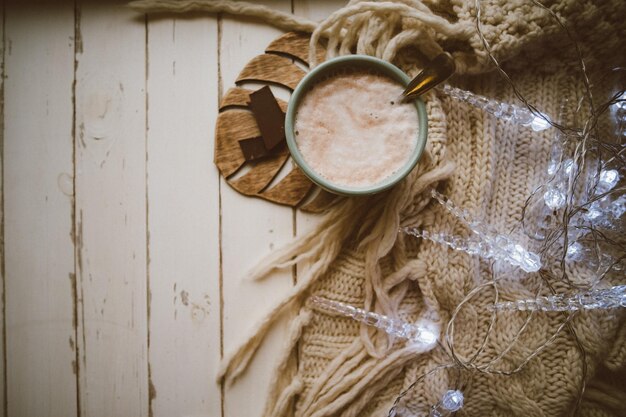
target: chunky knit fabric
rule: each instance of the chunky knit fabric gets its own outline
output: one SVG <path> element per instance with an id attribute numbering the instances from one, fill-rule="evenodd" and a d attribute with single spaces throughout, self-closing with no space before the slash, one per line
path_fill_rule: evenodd
<path id="1" fill-rule="evenodd" d="M 428 145 L 423 159 L 407 179 L 386 193 L 366 198 L 345 199 L 330 209 L 318 229 L 276 253 L 254 273 L 257 277 L 304 260 L 309 262 L 308 272 L 301 273 L 294 291 L 264 319 L 248 342 L 226 360 L 220 375 L 233 380 L 242 373 L 276 317 L 287 309 L 293 312 L 292 327 L 273 380 L 264 416 L 385 416 L 397 394 L 440 364 L 452 364 L 444 338 L 432 349 L 396 342 L 350 319 L 326 315 L 310 309 L 305 302 L 311 294 L 412 321 L 433 323 L 452 339 L 456 355 L 505 373 L 514 370 L 538 347 L 552 341 L 519 372 L 511 376 L 450 368 L 430 373 L 409 392 L 399 416 L 407 409 L 421 416 L 451 387 L 461 387 L 465 394 L 464 416 L 568 416 L 575 407 L 580 387 L 586 382 L 585 394 L 578 408 L 584 416 L 625 416 L 626 328 L 621 311 L 588 311 L 573 318 L 570 329 L 562 326 L 567 316 L 562 313 L 499 312 L 494 323 L 488 308 L 494 301 L 491 266 L 465 254 L 397 233 L 400 226 L 414 226 L 466 236 L 469 231 L 430 198 L 429 189 L 434 186 L 456 203 L 501 231 L 518 230 L 524 202 L 546 173 L 552 130 L 539 133 L 497 120 L 482 111 L 441 94 L 429 93 L 426 98 L 429 117 Z M 176 2 L 178 10 L 198 9 L 255 15 L 284 28 L 312 31 L 314 45 L 317 38 L 328 38 L 328 57 L 353 52 L 375 55 L 394 62 L 411 75 L 415 75 L 424 61 L 443 51 L 452 52 L 460 71 L 451 83 L 483 95 L 510 102 L 517 102 L 509 87 L 495 71 L 476 29 L 476 3 L 464 0 L 407 0 L 395 2 L 351 2 L 319 25 L 252 5 L 226 2 Z M 480 1 L 484 38 L 526 99 L 546 114 L 557 115 L 566 98 L 570 106 L 583 96 L 583 84 L 574 48 L 553 16 L 529 0 Z M 623 62 L 626 1 L 563 0 L 543 2 L 564 22 L 581 45 L 592 75 Z M 538 274 L 510 273 L 510 277 L 499 283 L 500 299 L 517 300 L 548 292 Z M 457 313 L 453 328 L 448 325 L 459 304 L 476 288 L 481 288 Z M 162 1 L 142 1 L 140 7 L 172 10 Z M 555 281 L 555 290 L 563 292 L 567 288 Z M 586 356 L 577 344 L 572 332 L 576 334 Z M 572 271 L 574 279 L 586 279 Z M 582 380 L 586 363 L 587 381 Z"/>
<path id="2" fill-rule="evenodd" d="M 537 135 L 497 121 L 482 112 L 448 98 L 442 99 L 432 96 L 429 107 L 432 116 L 436 109 L 447 115 L 440 120 L 443 135 L 437 138 L 437 117 L 432 117 L 431 145 L 442 144 L 440 153 L 430 152 L 434 160 L 453 159 L 457 169 L 442 186 L 443 192 L 478 217 L 488 219 L 501 230 L 514 229 L 520 220 L 523 203 L 545 170 L 549 147 L 548 135 Z M 295 415 L 385 415 L 394 397 L 416 379 L 438 365 L 452 362 L 439 348 L 424 354 L 410 352 L 379 370 L 376 366 L 402 347 L 397 346 L 376 356 L 368 351 L 360 336 L 360 326 L 347 318 L 331 317 L 315 313 L 315 318 L 304 330 L 300 347 L 300 376 L 304 383 Z M 582 380 L 582 357 L 572 336 L 564 329 L 550 346 L 515 376 L 500 376 L 466 372 L 460 373 L 465 390 L 467 415 L 520 416 L 565 416 L 571 409 Z M 391 293 L 401 317 L 414 321 L 426 310 L 432 307 L 445 325 L 457 306 L 474 287 L 492 278 L 486 266 L 468 256 L 429 242 L 416 242 L 400 235 L 391 254 L 383 260 L 383 283 L 392 279 L 394 271 L 406 270 L 404 278 Z M 593 312 L 574 319 L 573 326 L 586 351 L 590 378 L 600 366 L 623 373 L 624 337 L 618 335 L 620 321 L 617 312 Z M 346 248 L 314 288 L 312 293 L 362 307 L 366 285 L 364 252 Z M 480 293 L 462 309 L 456 320 L 454 337 L 457 354 L 468 359 L 481 347 L 492 315 L 486 308 L 493 300 L 493 291 L 486 290 Z M 510 371 L 536 348 L 546 342 L 565 320 L 561 313 L 535 314 L 512 349 L 493 368 Z M 478 363 L 485 363 L 495 358 L 509 346 L 529 317 L 528 313 L 500 312 L 485 349 L 478 357 Z M 567 78 L 557 75 L 538 77 L 534 74 L 521 74 L 514 79 L 519 87 L 533 94 L 550 114 L 557 114 L 559 93 L 568 89 Z M 426 412 L 429 405 L 435 404 L 445 391 L 456 384 L 456 373 L 441 371 L 428 377 L 409 394 L 410 410 Z M 412 213 L 400 222 L 463 235 L 468 231 L 438 205 L 430 204 L 418 213 Z M 512 300 L 532 297 L 542 285 L 537 275 L 527 278 L 517 275 L 501 284 L 501 298 Z M 583 415 L 622 415 L 624 408 L 614 409 L 612 403 L 599 404 L 584 401 Z M 513 99 L 493 82 L 478 79 L 470 86 L 486 95 Z M 355 383 L 370 377 L 372 381 L 358 390 Z M 617 391 L 615 401 L 625 394 Z M 324 396 L 325 390 L 336 394 Z"/>
<path id="3" fill-rule="evenodd" d="M 525 200 L 546 171 L 551 133 L 541 135 L 498 121 L 481 111 L 449 98 L 432 95 L 429 99 L 429 160 L 434 166 L 452 160 L 457 168 L 439 188 L 478 218 L 486 218 L 500 230 L 511 230 L 518 226 Z M 296 416 L 384 416 L 396 395 L 422 375 L 439 365 L 452 362 L 440 346 L 427 353 L 414 352 L 400 343 L 388 348 L 384 336 L 368 350 L 370 330 L 347 318 L 332 317 L 315 312 L 302 333 L 299 349 L 299 369 L 295 379 L 301 386 L 296 398 Z M 460 378 L 466 397 L 464 412 L 471 416 L 561 416 L 572 411 L 582 380 L 582 355 L 572 335 L 562 329 L 551 345 L 515 376 L 461 372 Z M 395 313 L 406 320 L 414 321 L 426 316 L 439 317 L 443 329 L 457 306 L 471 290 L 492 278 L 487 266 L 460 252 L 454 252 L 434 243 L 399 236 L 390 253 L 381 260 L 381 281 Z M 619 312 L 586 312 L 571 323 L 586 352 L 589 382 L 581 410 L 581 415 L 618 416 L 624 413 L 624 392 L 591 379 L 600 368 L 623 374 L 625 345 L 624 330 Z M 483 352 L 479 353 L 477 362 L 484 364 L 498 357 L 524 327 L 518 341 L 493 369 L 511 371 L 559 329 L 566 317 L 560 313 L 535 314 L 528 324 L 529 313 L 505 312 L 499 314 Z M 364 304 L 368 285 L 367 256 L 371 246 L 356 238 L 346 240 L 342 250 L 329 269 L 312 288 L 311 294 L 383 312 L 379 303 Z M 486 289 L 465 305 L 456 319 L 454 337 L 456 353 L 467 359 L 478 352 L 490 323 L 491 313 L 486 307 L 493 302 L 493 292 Z M 558 114 L 560 97 L 566 92 L 573 100 L 572 79 L 564 74 L 540 75 L 523 71 L 514 76 L 514 82 L 549 114 Z M 399 217 L 400 223 L 463 235 L 468 231 L 438 204 L 424 204 L 420 193 L 416 198 L 403 202 Z M 431 374 L 408 394 L 408 408 L 418 415 L 440 399 L 443 392 L 457 385 L 457 371 L 442 371 Z M 500 296 L 507 301 L 532 297 L 542 285 L 540 277 L 518 274 L 502 283 Z M 421 176 L 419 170 L 402 185 L 377 202 L 363 203 L 361 217 L 375 216 L 378 225 L 389 206 L 411 194 L 411 184 Z M 471 79 L 467 85 L 474 91 L 512 101 L 513 97 L 496 77 Z M 279 415 L 278 410 L 269 408 L 267 415 Z M 305 306 L 300 314 L 312 314 Z"/>
<path id="4" fill-rule="evenodd" d="M 314 248 L 316 244 L 342 243 L 335 259 L 311 277 L 312 287 L 294 302 L 301 306 L 306 295 L 317 295 L 413 321 L 436 319 L 443 331 L 457 306 L 471 290 L 492 278 L 487 264 L 439 245 L 396 234 L 399 224 L 464 235 L 468 230 L 428 197 L 427 186 L 434 185 L 461 206 L 503 231 L 518 228 L 526 198 L 545 176 L 552 131 L 540 134 L 499 121 L 482 111 L 445 96 L 431 94 L 427 97 L 429 114 L 428 152 L 422 163 L 404 183 L 384 195 L 357 201 L 346 201 L 334 212 L 345 211 L 336 221 L 348 226 L 343 230 L 320 228 L 311 242 L 292 248 L 288 255 L 309 253 L 313 258 L 334 253 L 331 247 Z M 583 356 L 568 329 L 558 330 L 566 318 L 562 313 L 535 314 L 528 323 L 529 313 L 501 312 L 489 333 L 485 349 L 479 352 L 489 327 L 494 294 L 488 286 L 463 307 L 454 324 L 454 345 L 456 353 L 467 360 L 477 353 L 476 363 L 485 364 L 497 357 L 518 339 L 492 369 L 510 371 L 558 332 L 551 345 L 513 376 L 440 370 L 428 376 L 407 395 L 406 408 L 416 415 L 425 414 L 446 390 L 461 383 L 466 396 L 464 412 L 471 416 L 567 416 L 574 408 L 583 377 Z M 290 401 L 295 403 L 295 416 L 385 416 L 396 395 L 429 370 L 451 361 L 440 346 L 426 353 L 400 343 L 389 346 L 388 338 L 347 318 L 333 317 L 302 307 L 298 316 L 307 315 L 307 323 L 299 331 L 297 374 L 285 379 L 278 373 L 265 415 L 270 416 L 291 415 Z M 511 60 L 506 69 L 529 101 L 548 114 L 557 115 L 564 99 L 574 104 L 583 94 L 581 78 L 575 63 L 575 51 L 551 16 L 526 0 L 483 4 L 484 34 L 499 60 Z M 572 326 L 586 353 L 588 384 L 580 409 L 582 416 L 624 416 L 624 392 L 592 379 L 599 370 L 623 373 L 626 344 L 620 312 L 587 312 L 573 320 Z M 606 54 L 624 44 L 618 32 L 625 27 L 618 16 L 625 16 L 626 10 L 616 2 L 601 6 L 586 2 L 560 2 L 553 9 L 566 18 L 597 67 L 611 63 Z M 475 30 L 474 11 L 470 1 L 435 5 L 472 29 L 468 39 L 444 38 L 435 31 L 431 35 L 444 50 L 450 50 L 465 66 L 464 71 L 479 73 L 490 65 Z M 473 92 L 515 103 L 510 87 L 493 73 L 482 76 L 456 78 L 456 83 Z M 540 277 L 518 274 L 502 283 L 500 297 L 509 300 L 531 297 L 543 287 Z M 395 61 L 413 76 L 418 71 L 414 58 L 399 48 Z M 374 26 L 376 13 L 355 17 Z M 376 54 L 376 42 L 365 43 L 362 52 Z"/>

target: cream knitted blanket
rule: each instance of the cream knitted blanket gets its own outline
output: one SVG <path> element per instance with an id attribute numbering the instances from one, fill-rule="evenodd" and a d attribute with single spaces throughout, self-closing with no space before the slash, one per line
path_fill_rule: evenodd
<path id="1" fill-rule="evenodd" d="M 626 416 L 625 400 L 626 328 L 620 311 L 579 313 L 564 327 L 567 315 L 556 313 L 499 312 L 494 322 L 488 307 L 494 300 L 491 265 L 433 243 L 398 234 L 399 226 L 413 226 L 462 235 L 469 232 L 430 198 L 429 189 L 434 186 L 473 215 L 504 231 L 518 228 L 526 198 L 542 180 L 549 157 L 551 131 L 540 134 L 500 121 L 477 109 L 443 95 L 431 93 L 426 97 L 429 116 L 428 150 L 415 171 L 393 190 L 373 197 L 343 200 L 329 211 L 317 230 L 278 252 L 255 272 L 258 277 L 305 260 L 311 264 L 290 295 L 261 323 L 256 334 L 226 361 L 221 374 L 231 380 L 241 375 L 277 315 L 289 309 L 294 314 L 288 340 L 280 356 L 264 416 L 386 416 L 397 394 L 420 378 L 420 382 L 406 395 L 404 407 L 416 415 L 425 415 L 446 390 L 460 386 L 466 395 L 462 416 L 555 416 L 571 414 L 576 407 L 582 416 Z M 374 2 L 352 1 L 319 25 L 253 5 L 227 2 L 165 2 L 152 0 L 134 3 L 143 10 L 197 9 L 254 15 L 284 28 L 313 31 L 313 39 L 328 38 L 329 56 L 357 52 L 389 59 L 413 76 L 425 60 L 444 50 L 453 53 L 461 74 L 451 82 L 477 93 L 515 103 L 511 88 L 495 72 L 476 30 L 476 3 L 464 0 Z M 519 90 L 541 111 L 556 116 L 564 99 L 573 104 L 583 95 L 583 83 L 574 48 L 553 15 L 530 0 L 480 1 L 485 39 Z M 565 0 L 544 2 L 576 36 L 590 68 L 608 68 L 623 59 L 626 7 L 622 0 Z M 305 300 L 313 294 L 407 320 L 435 323 L 446 336 L 433 348 L 405 345 L 347 318 L 330 316 L 311 310 Z M 511 301 L 531 296 L 546 289 L 539 275 L 514 275 L 499 282 L 500 297 Z M 452 364 L 451 346 L 458 357 L 475 365 L 430 371 L 442 364 Z M 564 283 L 554 282 L 557 291 L 565 291 Z M 578 396 L 584 383 L 587 387 L 579 403 Z M 539 346 L 546 346 L 529 358 Z"/>

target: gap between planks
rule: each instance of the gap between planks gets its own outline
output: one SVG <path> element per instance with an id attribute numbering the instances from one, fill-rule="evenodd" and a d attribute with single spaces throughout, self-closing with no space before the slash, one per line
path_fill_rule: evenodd
<path id="1" fill-rule="evenodd" d="M 220 339 L 220 360 L 224 360 L 224 301 L 223 278 L 223 253 L 222 249 L 223 235 L 222 206 L 222 181 L 218 181 L 218 232 L 219 264 L 218 282 L 219 290 L 219 323 L 220 327 L 219 331 Z M 217 88 L 218 92 L 217 97 L 216 107 L 218 110 L 223 94 L 223 80 L 221 70 L 221 51 L 223 23 L 222 14 L 217 14 L 217 43 L 216 47 L 217 51 Z M 220 407 L 221 417 L 225 417 L 225 384 L 223 380 L 219 380 L 220 392 Z"/>
<path id="2" fill-rule="evenodd" d="M 79 336 L 78 317 L 79 310 L 78 289 L 78 275 L 81 265 L 78 264 L 81 249 L 77 244 L 79 237 L 77 228 L 76 201 L 76 194 L 77 150 L 78 142 L 76 124 L 77 126 L 77 102 L 76 95 L 78 60 L 78 54 L 82 52 L 82 40 L 80 26 L 80 14 L 81 12 L 79 2 L 75 0 L 74 5 L 74 50 L 73 73 L 72 90 L 71 94 L 72 102 L 72 180 L 71 213 L 71 225 L 72 243 L 74 246 L 74 267 L 72 285 L 73 310 L 74 344 L 75 353 L 74 364 L 76 383 L 76 407 L 77 417 L 82 417 L 81 404 L 81 383 L 80 385 L 81 371 L 80 352 L 78 340 Z M 84 330 L 83 332 L 83 350 L 85 349 Z"/>
<path id="3" fill-rule="evenodd" d="M 2 281 L 1 288 L 1 312 L 2 318 L 1 322 L 2 328 L 1 336 L 2 362 L 2 391 L 2 416 L 8 417 L 8 389 L 7 366 L 7 343 L 6 320 L 6 279 L 5 256 L 5 226 L 4 181 L 5 176 L 4 167 L 4 143 L 5 121 L 4 112 L 6 71 L 5 70 L 6 48 L 6 6 L 5 1 L 2 1 L 2 15 L 1 19 L 2 23 L 2 49 L 0 67 L 0 122 L 1 126 L 0 135 L 0 237 L 0 277 Z"/>

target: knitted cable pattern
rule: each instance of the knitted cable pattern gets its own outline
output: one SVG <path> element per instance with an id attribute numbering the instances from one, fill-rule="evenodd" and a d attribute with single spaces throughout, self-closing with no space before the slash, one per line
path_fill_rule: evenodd
<path id="1" fill-rule="evenodd" d="M 585 359 L 572 334 L 563 328 L 564 315 L 501 312 L 494 321 L 488 307 L 493 301 L 489 265 L 431 242 L 397 234 L 400 226 L 416 226 L 461 235 L 469 232 L 438 205 L 431 203 L 428 190 L 435 186 L 458 204 L 502 231 L 518 227 L 525 200 L 544 172 L 550 145 L 549 132 L 539 135 L 494 119 L 483 112 L 445 96 L 430 93 L 426 96 L 429 119 L 428 145 L 421 163 L 405 180 L 388 192 L 367 198 L 345 199 L 333 207 L 315 230 L 274 253 L 250 274 L 258 279 L 274 271 L 306 260 L 310 265 L 291 292 L 260 323 L 249 340 L 225 360 L 218 377 L 231 382 L 241 375 L 278 315 L 289 309 L 296 312 L 273 379 L 263 416 L 385 416 L 396 395 L 430 370 L 451 361 L 444 345 L 431 349 L 403 344 L 347 318 L 333 317 L 309 310 L 304 300 L 314 294 L 413 322 L 425 320 L 454 335 L 454 353 L 465 360 L 473 358 L 482 371 L 461 371 L 466 399 L 463 412 L 471 416 L 564 416 L 573 410 L 580 387 L 586 382 L 588 386 L 579 411 L 586 416 L 625 416 L 624 391 L 616 384 L 607 384 L 593 376 L 624 372 L 626 361 L 626 327 L 620 311 L 584 312 L 570 322 L 586 354 Z M 474 2 L 461 0 L 351 1 L 320 24 L 245 2 L 141 0 L 131 4 L 140 11 L 205 11 L 254 16 L 284 29 L 311 31 L 310 63 L 315 66 L 318 40 L 327 39 L 327 58 L 350 53 L 370 54 L 393 62 L 410 75 L 415 75 L 426 60 L 445 50 L 455 57 L 461 78 L 454 80 L 467 90 L 514 103 L 510 89 L 488 70 L 493 68 L 476 29 Z M 528 100 L 548 114 L 557 114 L 565 97 L 574 103 L 584 89 L 566 35 L 550 14 L 530 0 L 494 0 L 481 2 L 483 31 L 487 44 Z M 620 0 L 602 2 L 565 0 L 543 2 L 575 33 L 590 67 L 602 68 L 624 45 L 626 3 Z M 407 409 L 423 414 L 455 383 L 459 370 L 442 369 L 429 374 L 405 397 Z M 525 299 L 545 287 L 537 274 L 524 278 L 513 276 L 499 287 L 501 299 Z M 296 374 L 288 374 L 296 352 L 299 357 Z M 524 361 L 536 348 L 546 345 L 532 360 Z M 583 366 L 587 364 L 587 380 L 583 382 Z M 524 364 L 519 373 L 504 375 Z"/>

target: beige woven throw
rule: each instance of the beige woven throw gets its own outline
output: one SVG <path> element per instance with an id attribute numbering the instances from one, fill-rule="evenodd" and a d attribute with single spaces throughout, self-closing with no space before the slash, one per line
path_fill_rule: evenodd
<path id="1" fill-rule="evenodd" d="M 518 227 L 525 201 L 546 171 L 552 131 L 539 134 L 495 119 L 482 111 L 440 94 L 428 93 L 429 132 L 427 151 L 412 175 L 389 192 L 366 198 L 345 199 L 331 208 L 317 230 L 277 252 L 253 273 L 257 278 L 306 260 L 310 265 L 289 296 L 261 322 L 252 338 L 225 361 L 221 376 L 231 381 L 241 375 L 278 315 L 286 311 L 293 315 L 288 339 L 279 357 L 264 416 L 385 416 L 398 393 L 428 373 L 406 396 L 403 407 L 423 416 L 448 388 L 462 387 L 466 402 L 460 416 L 567 416 L 575 410 L 586 416 L 625 416 L 626 329 L 620 311 L 586 312 L 575 317 L 570 324 L 581 345 L 564 325 L 564 313 L 538 313 L 500 312 L 494 324 L 488 306 L 494 302 L 490 266 L 465 254 L 398 233 L 400 226 L 414 226 L 466 236 L 469 232 L 429 197 L 432 186 L 475 215 L 504 232 Z M 453 53 L 461 74 L 451 82 L 474 92 L 510 102 L 517 102 L 510 88 L 495 72 L 476 29 L 475 2 L 464 0 L 373 2 L 353 1 L 320 24 L 245 3 L 215 2 L 165 2 L 151 0 L 133 4 L 141 10 L 203 10 L 254 15 L 283 28 L 313 31 L 313 44 L 319 37 L 328 39 L 328 56 L 357 52 L 383 57 L 414 76 L 423 62 L 444 50 Z M 551 14 L 529 0 L 481 1 L 483 32 L 494 53 L 526 99 L 546 114 L 557 115 L 564 99 L 574 104 L 584 93 L 575 49 Z M 310 309 L 305 301 L 313 294 L 410 321 L 432 322 L 445 333 L 457 306 L 465 300 L 454 321 L 454 353 L 467 361 L 476 355 L 474 363 L 484 365 L 493 362 L 491 369 L 508 373 L 524 363 L 522 370 L 510 376 L 455 368 L 428 372 L 442 364 L 452 364 L 446 343 L 431 348 L 403 344 L 347 318 L 326 315 Z M 590 70 L 616 65 L 614 59 L 624 59 L 626 4 L 623 0 L 544 2 L 568 25 L 580 43 Z M 513 275 L 499 285 L 501 299 L 514 300 L 532 296 L 543 288 L 539 276 Z M 525 358 L 552 338 L 551 343 L 526 363 Z M 587 385 L 579 405 L 576 401 L 584 381 Z M 466 295 L 481 287 L 469 300 Z M 588 367 L 583 381 L 584 359 Z M 565 288 L 555 282 L 557 291 Z"/>

